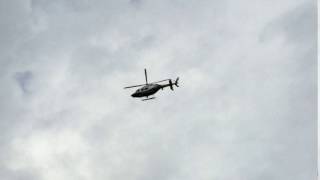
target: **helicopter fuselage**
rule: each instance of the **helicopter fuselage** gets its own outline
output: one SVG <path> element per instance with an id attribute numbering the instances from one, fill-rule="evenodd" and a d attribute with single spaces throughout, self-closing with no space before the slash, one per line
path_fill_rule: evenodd
<path id="1" fill-rule="evenodd" d="M 143 97 L 152 95 L 156 93 L 156 92 L 162 88 L 163 88 L 163 86 L 158 84 L 148 84 L 144 86 L 143 87 L 136 90 L 136 92 L 135 92 L 130 96 L 135 97 Z"/>

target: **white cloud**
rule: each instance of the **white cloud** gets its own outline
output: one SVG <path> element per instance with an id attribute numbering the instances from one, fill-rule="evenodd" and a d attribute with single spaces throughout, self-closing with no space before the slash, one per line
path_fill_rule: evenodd
<path id="1" fill-rule="evenodd" d="M 69 179 L 233 179 L 282 179 L 299 180 L 316 178 L 316 64 L 316 7 L 314 3 L 299 1 L 240 1 L 143 1 L 51 1 L 37 0 L 33 1 L 12 1 L 7 5 L 2 5 L 0 22 L 5 25 L 0 34 L 3 40 L 0 44 L 1 82 L 3 86 L 0 90 L 1 138 L 0 175 L 8 179 Z M 155 101 L 143 102 L 130 97 L 131 91 L 123 90 L 123 86 L 144 82 L 143 70 L 146 66 L 150 81 L 181 76 L 181 87 L 172 92 L 168 90 L 160 91 Z"/>

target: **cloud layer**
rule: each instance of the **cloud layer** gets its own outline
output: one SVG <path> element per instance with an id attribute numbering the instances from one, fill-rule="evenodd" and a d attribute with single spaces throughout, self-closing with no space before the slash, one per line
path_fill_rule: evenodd
<path id="1" fill-rule="evenodd" d="M 317 171 L 317 17 L 316 2 L 299 0 L 289 1 L 186 1 L 110 0 L 106 1 L 92 0 L 51 1 L 41 0 L 15 0 L 8 2 L 0 2 L 1 39 L 0 44 L 0 81 L 2 85 L 0 92 L 1 131 L 0 136 L 0 177 L 10 180 L 26 179 L 57 180 L 117 179 L 144 180 L 150 179 L 161 180 L 194 179 L 209 180 L 216 179 L 225 180 L 238 179 L 242 180 L 269 179 L 295 180 L 316 179 Z M 123 86 L 144 83 L 143 68 L 147 68 L 151 81 L 181 76 L 181 87 L 172 92 L 168 90 L 158 92 L 156 100 L 144 102 L 130 97 L 131 91 L 123 90 Z"/>

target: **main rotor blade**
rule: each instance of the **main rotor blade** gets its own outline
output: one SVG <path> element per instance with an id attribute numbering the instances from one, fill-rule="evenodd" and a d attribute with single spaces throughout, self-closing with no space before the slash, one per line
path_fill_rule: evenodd
<path id="1" fill-rule="evenodd" d="M 144 86 L 147 84 L 142 84 L 141 85 L 137 85 L 125 87 L 123 88 L 125 89 L 137 87 Z"/>
<path id="2" fill-rule="evenodd" d="M 146 84 L 148 84 L 147 76 L 147 72 L 145 68 L 144 70 L 145 72 L 145 76 Z"/>
<path id="3" fill-rule="evenodd" d="M 157 83 L 167 81 L 171 79 L 165 79 L 163 80 L 158 81 L 154 82 L 151 83 Z"/>

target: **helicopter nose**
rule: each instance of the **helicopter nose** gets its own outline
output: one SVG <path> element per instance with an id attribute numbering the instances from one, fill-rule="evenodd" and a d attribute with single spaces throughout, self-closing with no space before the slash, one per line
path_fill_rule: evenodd
<path id="1" fill-rule="evenodd" d="M 134 93 L 130 96 L 135 97 L 136 97 L 136 93 Z"/>

